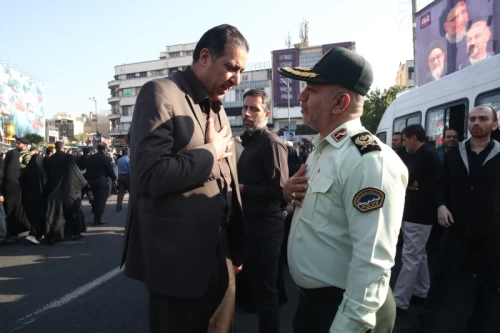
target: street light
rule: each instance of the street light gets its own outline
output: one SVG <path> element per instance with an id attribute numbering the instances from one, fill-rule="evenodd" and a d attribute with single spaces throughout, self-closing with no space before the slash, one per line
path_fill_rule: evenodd
<path id="1" fill-rule="evenodd" d="M 287 87 L 288 107 L 288 130 L 291 131 L 290 124 L 290 79 L 281 79 L 281 82 L 285 84 Z"/>
<path id="2" fill-rule="evenodd" d="M 95 98 L 96 97 L 91 97 L 93 98 L 89 98 L 89 100 L 94 101 L 95 106 L 95 110 L 96 124 L 96 136 L 98 133 L 98 125 L 97 108 L 97 102 Z"/>

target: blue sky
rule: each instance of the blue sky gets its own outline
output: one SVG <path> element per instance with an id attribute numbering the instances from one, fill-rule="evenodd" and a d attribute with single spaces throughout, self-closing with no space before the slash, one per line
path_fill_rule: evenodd
<path id="1" fill-rule="evenodd" d="M 157 59 L 166 46 L 197 41 L 203 32 L 218 24 L 227 23 L 237 26 L 250 43 L 249 63 L 271 61 L 271 50 L 284 48 L 285 37 L 289 31 L 294 43 L 298 42 L 299 25 L 305 17 L 310 25 L 310 46 L 335 42 L 356 41 L 357 52 L 366 57 L 373 66 L 375 78 L 373 87 L 386 88 L 394 84 L 397 68 L 400 62 L 412 58 L 411 21 L 410 16 L 411 0 L 386 0 L 382 1 L 364 0 L 349 1 L 331 0 L 313 0 L 297 2 L 268 0 L 242 1 L 164 1 L 152 0 L 144 1 L 116 0 L 62 1 L 17 0 L 1 2 L 0 9 L 3 15 L 0 24 L 1 37 L 0 60 L 10 62 L 48 81 L 46 115 L 50 116 L 58 112 L 67 112 L 77 115 L 94 110 L 94 104 L 87 98 L 95 96 L 99 110 L 109 110 L 107 82 L 113 79 L 115 65 Z M 431 0 L 419 0 L 419 8 L 429 4 Z"/>

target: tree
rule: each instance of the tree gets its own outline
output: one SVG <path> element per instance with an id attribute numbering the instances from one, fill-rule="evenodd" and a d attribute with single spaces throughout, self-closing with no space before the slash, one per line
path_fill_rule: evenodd
<path id="1" fill-rule="evenodd" d="M 88 138 L 88 134 L 86 133 L 80 132 L 82 133 L 79 133 L 74 136 L 77 141 L 78 139 L 78 142 L 86 142 L 87 138 Z"/>
<path id="2" fill-rule="evenodd" d="M 41 145 L 45 142 L 45 138 L 41 136 L 36 133 L 28 133 L 23 136 L 32 144 L 37 145 Z"/>
<path id="3" fill-rule="evenodd" d="M 363 124 L 370 132 L 375 133 L 377 129 L 379 123 L 384 113 L 387 108 L 396 98 L 396 94 L 407 89 L 407 87 L 403 86 L 394 86 L 382 92 L 378 88 L 369 92 L 365 100 L 363 116 L 361 118 Z"/>

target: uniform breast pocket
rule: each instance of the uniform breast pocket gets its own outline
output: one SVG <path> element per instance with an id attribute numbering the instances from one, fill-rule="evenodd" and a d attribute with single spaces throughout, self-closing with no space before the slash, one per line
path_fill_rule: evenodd
<path id="1" fill-rule="evenodd" d="M 326 226 L 329 222 L 330 209 L 332 205 L 332 199 L 330 190 L 333 185 L 334 181 L 332 178 L 317 173 L 309 182 L 309 189 L 304 200 L 304 204 L 300 213 L 300 218 L 305 222 L 319 228 Z"/>

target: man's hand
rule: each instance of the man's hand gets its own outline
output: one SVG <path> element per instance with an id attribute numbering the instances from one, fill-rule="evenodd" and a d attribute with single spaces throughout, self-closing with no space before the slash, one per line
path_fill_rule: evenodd
<path id="1" fill-rule="evenodd" d="M 118 184 L 117 180 L 114 180 L 113 183 L 115 187 L 119 185 Z"/>
<path id="2" fill-rule="evenodd" d="M 4 197 L 2 196 L 0 196 L 0 203 L 3 203 L 4 201 Z"/>
<path id="3" fill-rule="evenodd" d="M 445 228 L 447 228 L 451 227 L 454 222 L 453 216 L 452 215 L 445 205 L 441 205 L 438 209 L 438 221 L 439 225 Z"/>
<path id="4" fill-rule="evenodd" d="M 239 266 L 240 267 L 233 266 L 234 273 L 235 275 L 242 271 L 243 269 L 243 265 Z"/>
<path id="5" fill-rule="evenodd" d="M 299 170 L 291 177 L 287 181 L 283 190 L 283 195 L 285 199 L 293 205 L 301 207 L 302 206 L 302 202 L 306 194 L 308 187 L 307 183 L 310 178 L 302 176 L 305 174 L 307 166 L 304 164 L 302 164 Z"/>
<path id="6" fill-rule="evenodd" d="M 232 155 L 230 149 L 232 144 L 231 137 L 228 130 L 228 126 L 225 126 L 218 132 L 215 131 L 214 126 L 214 122 L 211 117 L 208 121 L 206 133 L 206 143 L 211 143 L 215 148 L 218 160 L 223 159 Z"/>
<path id="7" fill-rule="evenodd" d="M 413 184 L 412 184 L 406 188 L 409 190 L 419 190 L 419 185 L 417 181 L 414 181 Z"/>

